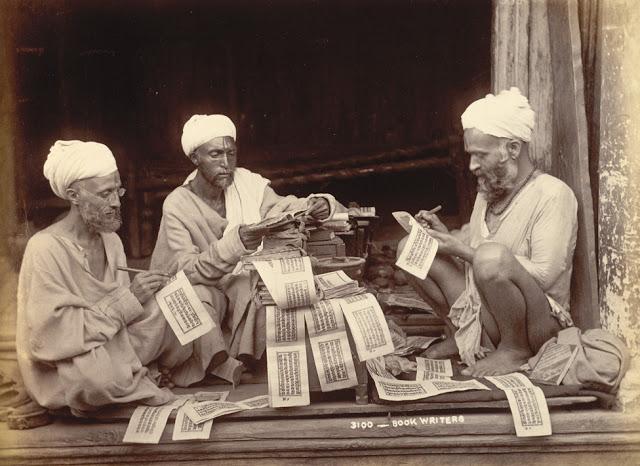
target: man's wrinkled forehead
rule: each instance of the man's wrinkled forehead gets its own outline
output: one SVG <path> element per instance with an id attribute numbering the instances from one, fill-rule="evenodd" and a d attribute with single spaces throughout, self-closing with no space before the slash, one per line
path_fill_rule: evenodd
<path id="1" fill-rule="evenodd" d="M 196 150 L 207 152 L 212 150 L 231 149 L 236 149 L 236 144 L 233 138 L 229 136 L 221 136 L 213 138 L 199 146 Z"/>
<path id="2" fill-rule="evenodd" d="M 464 131 L 464 144 L 465 152 L 469 153 L 476 152 L 481 152 L 493 149 L 498 146 L 503 138 L 498 137 L 484 133 L 476 128 L 470 128 L 465 130 Z"/>
<path id="3" fill-rule="evenodd" d="M 98 192 L 99 191 L 109 189 L 113 189 L 121 186 L 121 180 L 119 172 L 117 170 L 112 173 L 104 176 L 87 178 L 78 180 L 72 184 L 79 185 L 83 188 Z"/>

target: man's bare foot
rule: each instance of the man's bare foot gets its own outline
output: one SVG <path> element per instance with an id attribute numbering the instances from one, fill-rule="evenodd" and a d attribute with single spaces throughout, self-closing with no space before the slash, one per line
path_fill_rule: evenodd
<path id="1" fill-rule="evenodd" d="M 172 379 L 171 376 L 172 375 L 170 369 L 163 367 L 161 368 L 160 369 L 160 378 L 158 382 L 158 386 L 162 388 L 166 387 L 167 388 L 171 389 L 175 387 L 175 384 Z"/>
<path id="2" fill-rule="evenodd" d="M 462 370 L 461 374 L 476 377 L 480 377 L 500 375 L 506 374 L 518 371 L 522 365 L 526 362 L 531 355 L 530 351 L 519 349 L 498 348 L 497 350 L 487 355 L 487 357 L 478 361 L 474 365 Z"/>
<path id="3" fill-rule="evenodd" d="M 428 347 L 420 356 L 425 358 L 436 359 L 447 359 L 458 355 L 458 349 L 454 338 L 448 338 L 443 341 L 434 344 Z"/>

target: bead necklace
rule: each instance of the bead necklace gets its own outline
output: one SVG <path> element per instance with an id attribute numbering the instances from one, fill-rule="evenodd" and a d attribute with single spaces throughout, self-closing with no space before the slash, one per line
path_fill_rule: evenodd
<path id="1" fill-rule="evenodd" d="M 529 181 L 536 170 L 537 169 L 533 168 L 524 180 L 513 190 L 508 199 L 506 203 L 502 208 L 498 210 L 494 209 L 495 201 L 490 205 L 488 209 L 492 214 L 496 216 L 500 216 L 509 206 L 513 200 L 519 192 Z"/>

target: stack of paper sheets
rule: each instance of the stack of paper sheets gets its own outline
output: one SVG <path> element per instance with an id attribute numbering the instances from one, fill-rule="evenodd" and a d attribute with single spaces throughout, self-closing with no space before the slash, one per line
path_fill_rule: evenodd
<path id="1" fill-rule="evenodd" d="M 259 280 L 257 284 L 257 295 L 260 302 L 263 306 L 271 306 L 276 304 L 268 289 L 262 280 Z"/>
<path id="2" fill-rule="evenodd" d="M 324 274 L 314 278 L 309 257 L 301 257 L 253 263 L 263 282 L 258 292 L 261 301 L 276 304 L 266 306 L 266 346 L 270 407 L 304 406 L 310 403 L 305 332 L 305 318 L 315 365 L 322 391 L 339 390 L 357 385 L 357 377 L 344 319 L 349 325 L 360 361 L 390 353 L 394 349 L 387 322 L 375 297 L 367 293 L 353 294 L 362 291 L 357 283 L 341 271 Z M 319 300 L 316 285 L 321 289 L 325 299 Z M 327 299 L 327 294 L 336 299 Z"/>
<path id="3" fill-rule="evenodd" d="M 358 285 L 360 284 L 346 275 L 342 270 L 339 270 L 314 276 L 314 281 L 322 299 L 329 299 L 340 298 L 356 294 L 362 293 L 366 290 Z"/>

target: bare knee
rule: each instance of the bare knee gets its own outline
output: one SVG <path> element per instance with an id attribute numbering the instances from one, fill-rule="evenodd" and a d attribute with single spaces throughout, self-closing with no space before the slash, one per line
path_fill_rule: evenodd
<path id="1" fill-rule="evenodd" d="M 494 282 L 507 280 L 511 275 L 513 267 L 512 267 L 514 258 L 512 253 L 503 245 L 498 243 L 490 242 L 481 244 L 475 251 L 473 259 L 473 271 L 475 280 L 481 282 Z"/>

